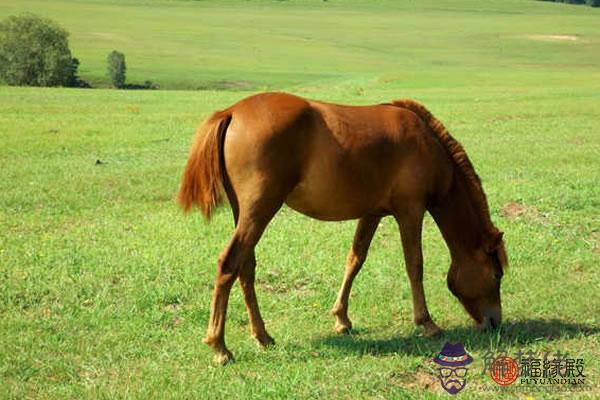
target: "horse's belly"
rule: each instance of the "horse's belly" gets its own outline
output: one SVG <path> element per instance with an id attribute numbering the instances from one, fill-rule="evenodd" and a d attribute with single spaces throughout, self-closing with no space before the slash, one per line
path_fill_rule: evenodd
<path id="1" fill-rule="evenodd" d="M 291 208 L 303 214 L 316 219 L 327 221 L 337 221 L 355 219 L 359 218 L 366 213 L 362 207 L 358 207 L 342 203 L 337 203 L 337 205 L 329 201 L 321 201 L 313 196 L 314 197 L 304 196 L 302 193 L 292 192 L 286 200 L 286 204 Z"/>
<path id="2" fill-rule="evenodd" d="M 286 204 L 291 208 L 310 217 L 322 220 L 333 221 L 356 219 L 373 212 L 380 208 L 377 190 L 366 187 L 348 177 L 333 177 L 323 173 L 318 176 L 306 177 L 300 181 L 286 199 Z"/>

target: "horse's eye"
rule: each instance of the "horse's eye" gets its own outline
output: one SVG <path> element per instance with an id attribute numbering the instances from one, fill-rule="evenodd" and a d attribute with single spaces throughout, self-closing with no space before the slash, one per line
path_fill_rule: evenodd
<path id="1" fill-rule="evenodd" d="M 496 272 L 495 275 L 496 280 L 499 281 L 500 281 L 503 275 L 501 272 Z"/>

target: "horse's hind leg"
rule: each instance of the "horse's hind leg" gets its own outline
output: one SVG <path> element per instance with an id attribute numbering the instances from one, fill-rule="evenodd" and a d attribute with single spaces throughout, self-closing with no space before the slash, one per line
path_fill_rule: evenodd
<path id="1" fill-rule="evenodd" d="M 423 285 L 423 262 L 421 238 L 422 232 L 422 225 L 425 209 L 416 205 L 412 207 L 406 207 L 400 212 L 395 215 L 397 221 L 400 229 L 406 267 L 412 291 L 414 320 L 415 324 L 419 326 L 423 326 L 425 336 L 433 336 L 439 334 L 441 331 L 431 318 L 427 308 Z"/>
<path id="2" fill-rule="evenodd" d="M 366 258 L 369 246 L 380 221 L 381 217 L 370 216 L 360 218 L 355 234 L 352 246 L 347 257 L 345 272 L 341 288 L 338 294 L 332 313 L 336 317 L 335 330 L 340 333 L 348 333 L 352 327 L 352 324 L 347 314 L 349 297 L 353 281 L 356 276 L 359 272 Z"/>
<path id="3" fill-rule="evenodd" d="M 215 361 L 223 365 L 234 358 L 225 345 L 224 334 L 225 322 L 229 296 L 231 288 L 238 275 L 240 265 L 244 263 L 244 259 L 247 258 L 250 251 L 251 242 L 244 239 L 245 235 L 237 228 L 234 234 L 225 250 L 219 257 L 217 267 L 217 273 L 211 305 L 211 311 L 206 336 L 202 341 L 212 347 L 215 353 Z"/>
<path id="4" fill-rule="evenodd" d="M 244 297 L 251 324 L 251 332 L 261 346 L 264 347 L 274 344 L 274 341 L 271 336 L 267 333 L 263 319 L 262 319 L 258 304 L 254 285 L 255 279 L 255 274 L 256 260 L 253 250 L 252 253 L 247 262 L 241 269 L 239 273 L 240 284 L 244 293 Z"/>
<path id="5" fill-rule="evenodd" d="M 254 325 L 255 321 L 257 327 L 263 326 L 253 290 L 249 292 L 251 277 L 249 273 L 249 266 L 254 267 L 254 249 L 267 225 L 282 204 L 282 200 L 265 197 L 257 197 L 258 200 L 246 205 L 240 204 L 239 219 L 234 233 L 227 247 L 218 260 L 217 271 L 209 321 L 206 337 L 203 341 L 214 349 L 216 363 L 224 364 L 233 359 L 232 355 L 225 345 L 224 330 L 228 301 L 231 287 L 239 275 L 245 294 L 246 300 L 252 307 L 251 318 Z"/>

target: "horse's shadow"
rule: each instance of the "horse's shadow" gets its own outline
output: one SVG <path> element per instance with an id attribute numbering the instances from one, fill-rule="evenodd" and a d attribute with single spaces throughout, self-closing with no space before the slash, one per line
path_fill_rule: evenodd
<path id="1" fill-rule="evenodd" d="M 535 319 L 524 321 L 510 321 L 503 324 L 498 331 L 477 331 L 470 327 L 463 327 L 446 330 L 439 336 L 432 338 L 420 336 L 416 334 L 380 339 L 368 339 L 361 337 L 366 332 L 360 329 L 352 332 L 348 335 L 333 334 L 316 339 L 313 343 L 316 347 L 331 347 L 346 353 L 359 355 L 368 354 L 374 355 L 401 354 L 420 356 L 437 353 L 445 342 L 461 342 L 471 351 L 486 351 L 493 347 L 499 349 L 507 347 L 521 347 L 525 348 L 532 343 L 542 341 L 548 342 L 556 340 L 590 336 L 600 333 L 600 327 L 555 320 L 545 320 Z"/>

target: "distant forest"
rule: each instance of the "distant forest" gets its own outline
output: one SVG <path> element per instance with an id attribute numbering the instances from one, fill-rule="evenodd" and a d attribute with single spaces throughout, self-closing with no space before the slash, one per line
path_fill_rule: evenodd
<path id="1" fill-rule="evenodd" d="M 584 5 L 582 4 L 588 5 L 594 7 L 600 7 L 600 0 L 538 0 L 541 1 L 560 2 L 564 3 L 573 4 Z"/>

